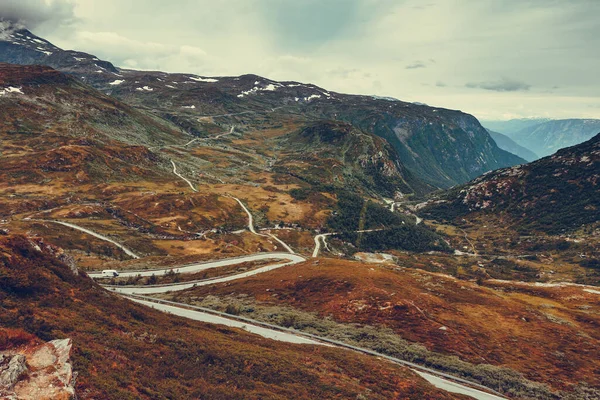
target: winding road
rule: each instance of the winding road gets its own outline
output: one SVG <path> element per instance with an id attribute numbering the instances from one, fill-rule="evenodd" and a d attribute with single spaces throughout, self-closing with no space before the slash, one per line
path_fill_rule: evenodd
<path id="1" fill-rule="evenodd" d="M 119 276 L 124 277 L 139 276 L 164 275 L 173 271 L 180 273 L 192 273 L 220 267 L 234 265 L 249 261 L 272 260 L 288 260 L 237 274 L 218 278 L 186 283 L 151 286 L 105 286 L 106 289 L 118 293 L 135 302 L 161 311 L 193 320 L 239 328 L 266 338 L 290 343 L 332 346 L 348 349 L 375 356 L 410 368 L 434 386 L 449 392 L 464 394 L 479 400 L 500 400 L 505 398 L 483 391 L 489 389 L 469 381 L 370 350 L 349 345 L 345 343 L 268 324 L 263 322 L 226 314 L 198 307 L 140 296 L 142 294 L 155 294 L 232 281 L 256 275 L 276 269 L 306 261 L 304 257 L 296 254 L 288 247 L 289 253 L 263 253 L 166 269 L 124 272 Z M 114 240 L 85 228 L 67 222 L 52 220 L 47 220 L 43 222 L 51 222 L 82 231 L 116 246 L 134 258 L 140 258 L 134 252 Z M 233 197 L 242 207 L 249 217 L 248 228 L 252 233 L 261 236 L 265 235 L 257 233 L 254 227 L 252 215 L 239 199 Z M 318 256 L 321 241 L 335 233 L 315 235 L 315 247 L 313 257 Z M 102 273 L 89 273 L 90 278 L 102 278 Z M 370 232 L 379 230 L 363 230 L 357 232 Z"/>
<path id="2" fill-rule="evenodd" d="M 338 235 L 341 233 L 337 232 L 335 233 L 331 233 L 319 234 L 314 237 L 315 246 L 312 254 L 312 258 L 318 257 L 320 250 L 322 241 L 327 247 L 326 237 L 331 236 Z M 386 227 L 381 229 L 377 229 L 359 230 L 352 232 L 355 233 L 361 233 L 378 232 L 386 230 Z"/>
<path id="3" fill-rule="evenodd" d="M 175 315 L 198 321 L 224 325 L 243 329 L 266 338 L 291 343 L 337 347 L 354 351 L 384 359 L 407 367 L 437 388 L 450 392 L 467 395 L 479 400 L 506 400 L 505 398 L 485 391 L 490 389 L 485 387 L 457 377 L 390 356 L 335 340 L 251 319 L 232 315 L 201 307 L 193 306 L 186 304 L 134 295 L 125 297 L 135 302 Z"/>
<path id="4" fill-rule="evenodd" d="M 230 197 L 238 202 L 238 203 L 243 209 L 246 213 L 248 217 L 248 228 L 250 232 L 258 236 L 269 237 L 275 240 L 279 243 L 291 254 L 296 254 L 292 248 L 280 239 L 271 233 L 265 234 L 258 233 L 255 229 L 253 221 L 253 217 L 251 213 L 241 200 L 233 196 L 228 196 Z"/>
<path id="5" fill-rule="evenodd" d="M 157 275 L 164 275 L 172 271 L 181 272 L 186 268 L 186 273 L 191 273 L 219 267 L 235 265 L 250 261 L 255 261 L 279 259 L 286 259 L 289 261 L 272 264 L 252 270 L 233 275 L 203 280 L 164 285 L 124 286 L 104 286 L 110 290 L 122 294 L 157 294 L 184 290 L 197 287 L 222 283 L 249 277 L 305 261 L 306 259 L 298 255 L 292 255 L 285 253 L 258 253 L 250 256 L 230 259 L 226 259 L 218 261 L 172 269 L 171 268 L 157 271 L 145 271 L 141 273 L 132 272 L 120 274 L 121 277 L 125 277 L 141 275 L 142 273 L 146 276 Z M 101 274 L 89 275 L 97 278 L 102 276 Z"/>
<path id="6" fill-rule="evenodd" d="M 173 160 L 170 160 L 171 163 L 173 167 L 173 173 L 180 178 L 186 182 L 194 192 L 198 192 L 198 191 L 189 180 L 180 174 L 177 170 L 176 165 Z"/>
<path id="7" fill-rule="evenodd" d="M 320 250 L 321 246 L 321 242 L 325 242 L 327 236 L 331 236 L 336 234 L 334 233 L 328 233 L 324 234 L 319 234 L 314 237 L 315 246 L 312 254 L 312 258 L 314 258 L 318 257 Z"/>
<path id="8" fill-rule="evenodd" d="M 198 311 L 189 306 L 183 307 L 175 303 L 163 301 L 157 303 L 155 299 L 146 300 L 139 296 L 127 296 L 127 298 L 133 301 L 159 310 L 171 314 L 198 321 L 215 324 L 219 324 L 231 327 L 239 328 L 266 338 L 290 343 L 319 345 L 323 343 L 294 334 L 260 326 L 240 320 L 231 319 L 230 315 L 209 310 L 205 311 Z"/>
<path id="9" fill-rule="evenodd" d="M 204 271 L 210 269 L 227 266 L 256 261 L 271 260 L 287 260 L 292 263 L 296 263 L 305 261 L 304 257 L 297 255 L 291 255 L 287 253 L 259 253 L 251 255 L 243 256 L 201 263 L 196 263 L 172 268 L 151 270 L 131 271 L 127 271 L 121 272 L 119 276 L 127 278 L 139 276 L 146 277 L 154 275 L 161 276 L 168 274 L 172 271 L 179 273 L 195 273 Z M 103 278 L 102 272 L 93 272 L 87 274 L 92 278 Z"/>
<path id="10" fill-rule="evenodd" d="M 135 259 L 139 259 L 140 257 L 132 251 L 121 244 L 105 236 L 90 230 L 74 224 L 56 220 L 36 220 L 42 222 L 48 222 L 58 224 L 78 230 L 88 234 L 97 238 L 108 242 L 114 245 L 125 252 L 126 254 Z"/>

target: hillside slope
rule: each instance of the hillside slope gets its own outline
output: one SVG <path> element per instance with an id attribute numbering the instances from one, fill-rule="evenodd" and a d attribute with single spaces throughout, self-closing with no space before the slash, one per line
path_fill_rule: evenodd
<path id="1" fill-rule="evenodd" d="M 0 117 L 4 123 L 0 126 L 1 147 L 0 172 L 3 184 L 14 192 L 21 185 L 29 185 L 30 191 L 35 184 L 47 191 L 55 190 L 53 196 L 43 195 L 47 201 L 67 190 L 92 184 L 104 184 L 112 182 L 128 182 L 149 179 L 159 180 L 168 173 L 166 161 L 147 149 L 152 144 L 173 143 L 184 136 L 177 127 L 148 113 L 142 112 L 102 94 L 74 79 L 49 67 L 0 64 Z"/>
<path id="2" fill-rule="evenodd" d="M 343 341 L 377 349 L 388 354 L 399 354 L 408 359 L 479 381 L 515 399 L 591 399 L 598 395 L 598 390 L 589 397 L 568 393 L 584 382 L 595 388 L 599 388 L 600 376 L 594 373 L 600 366 L 600 335 L 597 329 L 600 317 L 593 309 L 600 303 L 600 296 L 577 287 L 535 287 L 490 280 L 480 280 L 480 284 L 445 275 L 446 268 L 452 261 L 438 255 L 422 255 L 417 258 L 399 255 L 399 261 L 382 264 L 334 259 L 321 259 L 319 263 L 312 261 L 260 275 L 256 279 L 196 288 L 169 295 L 178 301 L 220 309 L 235 307 L 245 316 L 324 335 Z M 422 265 L 439 265 L 441 273 L 423 272 Z"/>
<path id="3" fill-rule="evenodd" d="M 433 202 L 423 210 L 423 214 L 435 218 L 450 219 L 475 212 L 481 212 L 487 215 L 506 215 L 523 230 L 532 229 L 552 233 L 576 230 L 583 225 L 592 224 L 600 220 L 598 206 L 600 202 L 600 133 L 585 143 L 561 150 L 553 155 L 525 165 L 491 172 L 463 186 L 454 189 L 442 195 L 440 200 Z"/>
<path id="4" fill-rule="evenodd" d="M 361 188 L 393 198 L 397 192 L 424 194 L 434 189 L 416 178 L 402 164 L 394 149 L 384 140 L 376 136 L 361 131 L 349 124 L 331 121 L 320 121 L 311 123 L 297 131 L 288 134 L 279 138 L 277 142 L 283 151 L 274 168 L 293 174 L 309 182 L 317 182 L 323 185 L 333 185 L 348 190 L 356 190 Z M 312 167 L 307 169 L 306 164 Z"/>
<path id="5" fill-rule="evenodd" d="M 20 236 L 0 236 L 0 298 L 3 311 L 0 315 L 0 351 L 19 347 L 31 341 L 71 338 L 73 346 L 72 365 L 78 375 L 75 389 L 79 399 L 254 399 L 259 398 L 272 399 L 357 398 L 366 393 L 373 399 L 407 398 L 414 399 L 462 399 L 466 397 L 446 393 L 432 387 L 415 374 L 404 368 L 338 349 L 285 343 L 264 339 L 237 329 L 199 323 L 159 312 L 107 292 L 84 275 L 66 265 L 69 259 L 62 251 L 38 239 L 33 240 Z"/>

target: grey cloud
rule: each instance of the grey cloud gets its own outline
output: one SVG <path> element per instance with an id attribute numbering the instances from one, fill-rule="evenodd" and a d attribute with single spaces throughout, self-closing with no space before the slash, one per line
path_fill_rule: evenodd
<path id="1" fill-rule="evenodd" d="M 437 81 L 435 85 L 437 87 L 445 87 L 447 86 L 444 82 L 438 81 Z"/>
<path id="2" fill-rule="evenodd" d="M 342 68 L 340 67 L 335 69 L 327 71 L 329 75 L 343 78 L 347 78 L 351 76 L 353 74 L 360 72 L 358 69 L 352 69 Z"/>
<path id="3" fill-rule="evenodd" d="M 426 65 L 421 62 L 416 62 L 414 63 L 409 65 L 404 68 L 408 69 L 413 69 L 426 68 Z"/>
<path id="4" fill-rule="evenodd" d="M 313 50 L 324 43 L 340 38 L 346 38 L 361 34 L 368 23 L 382 15 L 386 15 L 394 6 L 394 0 L 373 0 L 369 1 L 359 0 L 304 0 L 300 1 L 280 0 L 254 0 L 255 7 L 260 11 L 264 19 L 263 23 L 274 31 L 274 38 L 279 45 L 286 50 L 299 51 Z"/>
<path id="5" fill-rule="evenodd" d="M 523 82 L 511 79 L 504 77 L 500 79 L 495 81 L 477 82 L 471 82 L 464 84 L 468 88 L 476 88 L 493 91 L 504 92 L 526 91 L 530 89 L 531 85 Z"/>
<path id="6" fill-rule="evenodd" d="M 70 0 L 57 0 L 49 3 L 44 0 L 0 0 L 0 19 L 24 26 L 31 29 L 36 28 L 43 25 L 52 28 L 71 24 L 75 21 L 74 10 L 74 3 Z"/>

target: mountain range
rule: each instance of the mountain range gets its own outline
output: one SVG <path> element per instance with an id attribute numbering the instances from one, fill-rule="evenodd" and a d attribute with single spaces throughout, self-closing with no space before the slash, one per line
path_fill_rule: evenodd
<path id="1" fill-rule="evenodd" d="M 488 129 L 489 134 L 500 148 L 516 155 L 528 161 L 533 161 L 539 158 L 535 153 L 522 146 L 521 146 L 511 139 L 510 137 L 498 132 L 493 131 Z"/>
<path id="2" fill-rule="evenodd" d="M 600 129 L 600 120 L 594 119 L 571 119 L 557 120 L 535 119 L 526 119 L 524 120 L 494 121 L 484 121 L 483 124 L 490 130 L 498 132 L 507 136 L 519 145 L 531 151 L 541 157 L 550 155 L 562 148 L 569 147 L 583 142 L 594 136 Z M 501 142 L 506 143 L 505 139 L 499 138 Z M 511 146 L 516 151 L 520 151 Z"/>
<path id="3" fill-rule="evenodd" d="M 334 120 L 348 123 L 366 133 L 382 137 L 391 144 L 404 168 L 421 181 L 420 187 L 429 186 L 444 188 L 468 181 L 483 173 L 494 169 L 524 163 L 523 159 L 500 149 L 486 131 L 473 116 L 461 112 L 398 101 L 330 92 L 314 85 L 295 82 L 278 82 L 253 75 L 234 77 L 204 77 L 191 74 L 174 74 L 120 69 L 89 54 L 63 50 L 23 29 L 13 26 L 6 26 L 0 38 L 0 62 L 27 64 L 44 64 L 76 77 L 83 82 L 140 110 L 145 110 L 173 123 L 192 135 L 203 138 L 220 126 L 210 119 L 215 116 L 238 116 L 243 124 L 256 119 L 258 113 L 275 112 L 284 118 L 295 118 L 300 115 L 309 123 L 319 120 Z M 419 190 L 404 189 L 411 193 Z"/>

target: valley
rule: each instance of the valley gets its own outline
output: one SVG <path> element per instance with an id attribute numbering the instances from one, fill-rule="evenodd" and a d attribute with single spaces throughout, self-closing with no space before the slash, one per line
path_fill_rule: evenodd
<path id="1" fill-rule="evenodd" d="M 523 156 L 537 159 L 521 147 L 521 157 L 501 149 L 476 118 L 463 112 L 373 96 L 340 94 L 312 84 L 273 80 L 254 75 L 218 77 L 124 69 L 83 52 L 65 51 L 21 27 L 1 25 L 0 52 L 0 352 L 23 351 L 60 338 L 72 340 L 73 389 L 81 399 L 229 398 L 318 399 L 600 399 L 600 316 L 599 133 L 576 144 L 528 164 Z M 119 276 L 105 277 L 102 270 L 116 270 Z"/>

